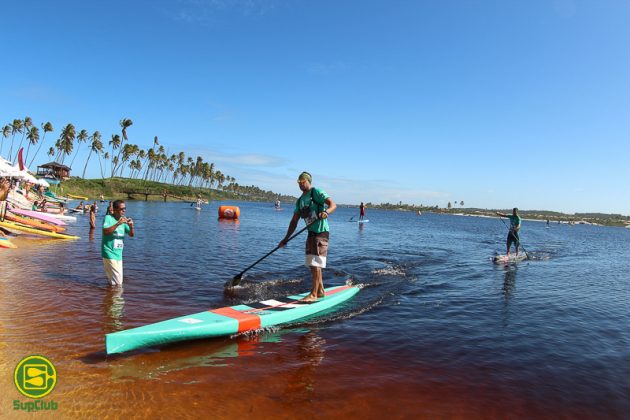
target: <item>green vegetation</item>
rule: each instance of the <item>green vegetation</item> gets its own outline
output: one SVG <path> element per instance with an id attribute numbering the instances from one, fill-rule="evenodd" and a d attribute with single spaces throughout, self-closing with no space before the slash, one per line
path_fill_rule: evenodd
<path id="1" fill-rule="evenodd" d="M 57 194 L 62 195 L 69 194 L 89 197 L 90 200 L 98 200 L 102 194 L 105 199 L 130 199 L 145 200 L 145 196 L 149 200 L 164 200 L 164 194 L 168 195 L 165 200 L 170 201 L 177 200 L 194 201 L 198 194 L 204 199 L 213 200 L 274 201 L 279 198 L 283 202 L 295 202 L 295 197 L 277 194 L 271 191 L 265 191 L 253 186 L 241 186 L 229 185 L 219 189 L 176 185 L 164 183 L 126 178 L 84 179 L 73 177 L 56 186 L 50 187 Z"/>

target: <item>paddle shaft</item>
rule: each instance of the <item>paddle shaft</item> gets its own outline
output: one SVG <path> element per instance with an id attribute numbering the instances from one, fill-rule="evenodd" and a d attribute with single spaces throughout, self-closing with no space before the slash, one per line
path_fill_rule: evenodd
<path id="1" fill-rule="evenodd" d="M 275 248 L 256 261 L 241 272 L 232 279 L 232 286 L 235 286 L 239 284 L 243 274 L 273 253 L 279 249 L 280 249 L 280 246 L 276 246 Z M 296 233 L 289 237 L 285 242 L 285 244 L 287 243 L 299 235 L 319 220 L 319 219 L 301 229 Z"/>
<path id="2" fill-rule="evenodd" d="M 523 250 L 524 251 L 527 258 L 528 260 L 529 258 L 529 257 L 528 253 L 524 247 L 521 243 L 520 238 L 517 238 L 517 247 L 520 246 Z M 506 227 L 508 227 L 508 229 L 510 229 L 505 222 L 501 216 L 499 216 L 499 218 Z M 508 251 L 509 253 L 509 250 Z"/>

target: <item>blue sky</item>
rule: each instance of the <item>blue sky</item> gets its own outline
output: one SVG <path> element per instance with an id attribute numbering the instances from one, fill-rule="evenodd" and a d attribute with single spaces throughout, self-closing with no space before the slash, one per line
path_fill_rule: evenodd
<path id="1" fill-rule="evenodd" d="M 338 203 L 395 202 L 445 206 L 450 201 L 465 201 L 465 207 L 543 209 L 573 212 L 597 211 L 630 214 L 630 24 L 630 1 L 533 1 L 433 1 L 181 0 L 43 1 L 23 0 L 4 2 L 0 36 L 4 60 L 0 68 L 0 123 L 30 116 L 36 124 L 50 120 L 57 131 L 49 134 L 44 147 L 51 147 L 64 124 L 73 123 L 78 129 L 99 130 L 106 140 L 119 131 L 118 120 L 130 117 L 129 142 L 148 148 L 156 134 L 170 153 L 183 151 L 189 156 L 200 156 L 243 184 L 295 195 L 300 194 L 294 179 L 304 169 L 314 174 L 314 185 L 324 188 Z M 74 163 L 74 174 L 80 175 L 87 153 L 85 145 Z M 91 177 L 101 176 L 95 159 L 87 173 Z M 50 160 L 42 152 L 38 163 Z"/>

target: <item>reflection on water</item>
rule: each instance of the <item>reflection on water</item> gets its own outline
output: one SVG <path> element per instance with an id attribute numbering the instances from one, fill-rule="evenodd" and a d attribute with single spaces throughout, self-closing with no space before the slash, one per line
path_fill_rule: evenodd
<path id="1" fill-rule="evenodd" d="M 317 369 L 324 359 L 326 340 L 313 331 L 310 331 L 300 336 L 298 341 L 299 345 L 297 350 L 299 359 L 301 362 L 297 368 L 289 374 L 289 380 L 281 398 L 285 404 L 301 403 L 312 400 L 314 396 L 316 375 Z"/>
<path id="2" fill-rule="evenodd" d="M 123 321 L 125 301 L 123 297 L 123 287 L 108 287 L 103 294 L 103 302 L 102 307 L 104 315 L 104 323 L 107 333 L 123 330 Z"/>
<path id="3" fill-rule="evenodd" d="M 510 299 L 513 294 L 515 290 L 516 284 L 516 280 L 517 266 L 505 266 L 504 271 L 503 290 L 506 301 Z"/>

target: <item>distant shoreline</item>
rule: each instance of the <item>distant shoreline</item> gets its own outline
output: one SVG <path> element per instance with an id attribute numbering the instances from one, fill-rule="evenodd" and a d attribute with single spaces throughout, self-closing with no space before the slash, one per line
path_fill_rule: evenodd
<path id="1" fill-rule="evenodd" d="M 578 224 L 621 227 L 625 227 L 630 226 L 630 216 L 625 216 L 617 214 L 591 213 L 583 213 L 567 214 L 559 212 L 540 210 L 519 210 L 519 214 L 524 220 L 542 222 L 549 220 L 550 224 L 569 224 L 574 225 Z M 402 204 L 396 205 L 387 204 L 375 205 L 368 203 L 365 209 L 376 209 L 413 212 L 423 214 L 423 213 L 444 214 L 462 216 L 467 216 L 497 218 L 496 211 L 511 214 L 512 209 L 495 209 L 461 208 L 443 209 L 434 207 L 418 206 Z M 354 207 L 358 208 L 358 206 L 346 206 L 349 207 Z"/>
<path id="2" fill-rule="evenodd" d="M 184 186 L 124 178 L 88 179 L 72 178 L 61 183 L 61 195 L 70 194 L 90 197 L 95 200 L 102 195 L 108 200 L 117 198 L 156 201 L 165 201 L 160 193 L 167 193 L 167 201 L 179 200 L 193 202 L 198 194 L 204 199 L 217 201 L 232 200 L 259 202 L 269 201 L 274 203 L 277 198 L 282 202 L 295 202 L 296 197 L 278 194 L 271 191 L 265 191 L 253 186 L 241 186 L 237 189 L 213 189 Z M 565 214 L 560 212 L 541 210 L 520 210 L 519 214 L 526 220 L 572 224 L 584 224 L 625 227 L 630 225 L 630 217 L 616 214 L 586 213 Z M 420 206 L 404 204 L 374 204 L 367 202 L 366 210 L 377 209 L 421 213 L 447 214 L 463 216 L 496 217 L 496 211 L 511 213 L 511 209 L 454 208 L 448 209 L 435 206 Z M 360 206 L 354 205 L 339 204 L 340 207 L 355 208 Z M 129 195 L 126 191 L 134 190 L 138 193 Z M 147 192 L 153 195 L 145 196 L 143 192 Z"/>

